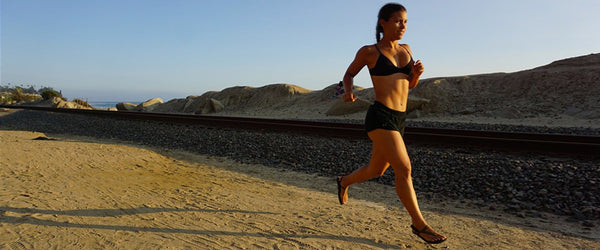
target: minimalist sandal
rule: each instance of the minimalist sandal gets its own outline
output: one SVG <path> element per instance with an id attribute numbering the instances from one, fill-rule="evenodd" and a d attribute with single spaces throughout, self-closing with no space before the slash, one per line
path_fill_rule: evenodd
<path id="1" fill-rule="evenodd" d="M 414 234 L 418 236 L 426 242 L 432 244 L 436 244 L 444 242 L 446 239 L 446 237 L 433 231 L 432 228 L 427 225 L 421 230 L 417 230 L 417 228 L 413 225 L 411 225 L 412 231 Z M 425 238 L 420 234 L 425 234 L 438 237 L 442 237 L 441 239 L 430 241 Z"/>
<path id="2" fill-rule="evenodd" d="M 344 188 L 342 187 L 341 182 L 341 181 L 343 177 L 338 176 L 337 179 L 338 196 L 339 202 L 341 205 L 346 204 L 343 201 L 343 196 L 342 192 Z"/>

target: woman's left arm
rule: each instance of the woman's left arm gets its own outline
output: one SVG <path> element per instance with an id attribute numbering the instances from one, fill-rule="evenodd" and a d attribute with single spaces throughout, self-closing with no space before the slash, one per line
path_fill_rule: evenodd
<path id="1" fill-rule="evenodd" d="M 419 60 L 418 60 L 411 65 L 412 67 L 411 72 L 409 76 L 409 89 L 411 89 L 417 86 L 421 75 L 424 71 L 423 63 Z M 412 58 L 412 52 L 408 44 L 403 45 L 409 53 Z"/>
<path id="2" fill-rule="evenodd" d="M 420 60 L 417 61 L 413 63 L 411 72 L 409 76 L 409 89 L 411 89 L 417 86 L 421 75 L 424 71 L 424 68 Z"/>

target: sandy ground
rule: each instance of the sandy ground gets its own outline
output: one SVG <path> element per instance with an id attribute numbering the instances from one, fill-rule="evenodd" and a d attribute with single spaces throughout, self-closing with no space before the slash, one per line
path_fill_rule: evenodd
<path id="1" fill-rule="evenodd" d="M 61 135 L 45 135 L 33 131 L 0 131 L 0 249 L 64 249 L 115 248 L 138 249 L 170 248 L 217 249 L 297 249 L 356 249 L 433 248 L 409 232 L 410 220 L 397 198 L 392 187 L 370 182 L 358 184 L 351 188 L 349 204 L 342 206 L 337 203 L 335 182 L 333 178 L 293 172 L 257 165 L 240 164 L 226 159 L 183 152 L 144 148 L 115 141 L 105 141 Z M 550 215 L 543 219 L 525 219 L 460 203 L 437 203 L 421 199 L 421 207 L 429 221 L 438 231 L 446 234 L 450 239 L 434 248 L 456 248 L 502 249 L 517 248 L 550 249 L 574 248 L 585 249 L 600 249 L 600 234 L 596 228 L 585 229 L 578 223 L 568 223 L 562 218 Z M 40 137 L 54 140 L 35 140 Z"/>

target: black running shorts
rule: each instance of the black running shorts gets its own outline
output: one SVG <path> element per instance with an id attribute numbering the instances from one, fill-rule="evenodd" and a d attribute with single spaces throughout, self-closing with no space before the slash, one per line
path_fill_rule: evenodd
<path id="1" fill-rule="evenodd" d="M 365 128 L 367 132 L 377 129 L 394 130 L 399 131 L 402 136 L 404 135 L 405 122 L 406 118 L 406 112 L 402 112 L 391 109 L 379 102 L 375 101 L 373 105 L 370 106 L 367 112 L 365 120 Z"/>

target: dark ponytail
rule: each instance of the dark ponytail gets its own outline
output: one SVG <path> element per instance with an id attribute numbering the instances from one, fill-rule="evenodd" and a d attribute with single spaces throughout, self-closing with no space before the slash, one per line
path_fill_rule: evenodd
<path id="1" fill-rule="evenodd" d="M 379 24 L 379 20 L 382 20 L 387 21 L 391 18 L 392 14 L 399 11 L 403 11 L 406 12 L 406 11 L 405 7 L 400 4 L 392 3 L 388 3 L 381 8 L 378 15 L 378 18 L 376 26 L 376 40 L 378 43 L 381 39 L 381 33 L 383 33 L 383 27 Z"/>
<path id="2" fill-rule="evenodd" d="M 381 39 L 381 33 L 383 33 L 383 29 L 381 25 L 380 26 L 379 21 L 377 21 L 376 30 L 376 40 L 378 43 Z"/>

